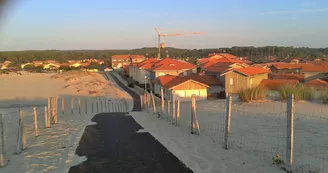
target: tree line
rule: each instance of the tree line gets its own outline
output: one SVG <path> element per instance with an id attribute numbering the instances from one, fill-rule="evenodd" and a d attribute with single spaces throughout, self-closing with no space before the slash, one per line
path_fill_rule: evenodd
<path id="1" fill-rule="evenodd" d="M 169 47 L 161 49 L 161 57 L 167 57 L 185 59 L 191 62 L 195 62 L 199 58 L 207 57 L 209 53 L 229 53 L 239 57 L 247 57 L 251 60 L 257 62 L 264 58 L 269 56 L 273 56 L 278 59 L 283 59 L 287 57 L 292 57 L 312 59 L 320 57 L 320 58 L 324 58 L 328 57 L 328 48 L 309 48 L 305 47 L 301 48 L 287 47 L 269 46 L 264 47 L 235 47 L 227 48 L 205 49 L 181 49 Z M 0 52 L 0 63 L 8 60 L 18 64 L 30 62 L 34 60 L 55 60 L 61 63 L 68 62 L 66 61 L 72 59 L 74 60 L 94 58 L 97 59 L 101 59 L 105 61 L 106 65 L 110 65 L 111 57 L 112 55 L 127 54 L 139 54 L 143 55 L 147 57 L 157 57 L 157 47 L 148 47 L 150 48 L 145 48 L 125 50 L 69 50 L 65 51 L 61 50 L 41 50 L 13 51 L 6 51 Z"/>

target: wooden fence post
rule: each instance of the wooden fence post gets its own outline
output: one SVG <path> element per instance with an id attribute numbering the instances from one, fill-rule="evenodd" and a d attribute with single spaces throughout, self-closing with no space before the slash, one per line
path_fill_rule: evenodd
<path id="1" fill-rule="evenodd" d="M 195 104 L 195 98 L 194 96 L 193 98 L 194 94 L 191 99 L 192 100 L 191 107 L 191 134 L 192 134 L 196 133 L 194 131 L 194 118 L 195 108 L 194 110 Z"/>
<path id="2" fill-rule="evenodd" d="M 0 112 L 0 128 L 1 134 L 0 132 L 1 138 L 1 144 L 0 159 L 0 168 L 4 167 L 6 165 L 5 152 L 5 145 L 4 141 L 5 143 L 4 139 L 5 141 L 4 133 L 4 129 L 3 116 Z"/>
<path id="3" fill-rule="evenodd" d="M 151 95 L 153 108 L 153 112 L 156 113 L 157 109 L 156 111 L 156 106 L 154 96 L 151 90 Z"/>
<path id="4" fill-rule="evenodd" d="M 226 101 L 226 118 L 225 131 L 224 144 L 224 148 L 227 149 L 228 149 L 228 139 L 230 131 L 231 114 L 232 98 L 233 97 L 229 94 L 227 94 Z"/>
<path id="5" fill-rule="evenodd" d="M 49 97 L 49 101 L 47 111 L 47 124 L 49 125 L 47 125 L 50 129 L 51 115 L 51 108 L 52 110 L 51 105 L 52 107 L 51 102 L 51 97 Z"/>
<path id="6" fill-rule="evenodd" d="M 169 120 L 169 117 L 171 113 L 170 112 L 170 100 L 168 98 L 167 103 L 167 120 Z"/>
<path id="7" fill-rule="evenodd" d="M 88 107 L 86 106 L 88 106 L 87 102 L 88 104 L 87 99 L 85 99 L 85 115 L 89 114 L 88 113 Z"/>
<path id="8" fill-rule="evenodd" d="M 292 172 L 293 164 L 293 156 L 294 138 L 294 94 L 292 94 L 288 96 L 287 105 L 287 142 L 286 159 L 287 165 L 286 167 L 287 171 Z"/>
<path id="9" fill-rule="evenodd" d="M 34 118 L 34 123 L 35 137 L 36 137 L 40 136 L 38 134 L 38 125 L 37 116 L 37 112 L 36 107 L 33 108 Z"/>
<path id="10" fill-rule="evenodd" d="M 74 112 L 74 99 L 75 98 L 71 97 L 71 114 L 75 113 Z"/>
<path id="11" fill-rule="evenodd" d="M 56 101 L 56 97 L 52 97 L 52 102 L 51 103 L 52 107 L 51 105 L 52 110 L 51 108 L 52 112 L 51 110 L 52 115 L 51 116 L 52 120 L 52 124 L 56 124 L 56 112 L 57 108 Z"/>
<path id="12" fill-rule="evenodd" d="M 79 115 L 81 115 L 81 101 L 79 97 L 78 99 L 78 103 Z"/>
<path id="13" fill-rule="evenodd" d="M 54 123 L 57 124 L 58 122 L 58 96 L 56 96 L 54 100 L 55 100 L 55 104 L 54 102 L 55 106 L 55 109 L 54 110 L 55 114 L 54 119 Z"/>
<path id="14" fill-rule="evenodd" d="M 20 114 L 19 121 L 18 139 L 17 142 L 17 154 L 21 153 L 23 149 L 24 150 L 26 146 L 26 141 L 24 129 L 24 122 L 23 113 L 23 109 L 20 109 L 19 114 Z"/>
<path id="15" fill-rule="evenodd" d="M 96 104 L 97 102 L 96 106 L 97 104 L 97 113 L 99 113 L 99 99 L 97 99 Z"/>
<path id="16" fill-rule="evenodd" d="M 165 109 L 164 95 L 164 90 L 165 89 L 161 88 L 161 113 L 162 113 L 161 117 L 163 117 Z"/>
<path id="17" fill-rule="evenodd" d="M 197 117 L 196 106 L 196 96 L 194 93 L 192 96 L 192 124 L 191 122 L 192 129 L 191 127 L 192 131 L 191 133 L 193 134 L 198 133 L 196 134 L 200 135 L 200 130 L 198 121 Z M 195 129 L 197 129 L 197 132 L 195 132 Z"/>
<path id="18" fill-rule="evenodd" d="M 140 95 L 140 100 L 141 110 L 144 110 L 143 97 L 143 95 Z"/>
<path id="19" fill-rule="evenodd" d="M 44 108 L 44 120 L 45 128 L 50 128 L 50 124 L 48 124 L 48 109 L 46 105 Z"/>
<path id="20" fill-rule="evenodd" d="M 111 112 L 110 103 L 111 102 L 107 101 L 108 107 L 108 112 Z"/>
<path id="21" fill-rule="evenodd" d="M 179 125 L 180 115 L 180 100 L 177 100 L 177 114 L 176 125 Z"/>
<path id="22" fill-rule="evenodd" d="M 64 98 L 63 96 L 61 99 L 61 101 L 62 105 L 61 103 L 62 114 L 64 114 L 65 109 L 65 105 L 64 101 L 65 103 Z"/>
<path id="23" fill-rule="evenodd" d="M 175 98 L 176 100 L 175 95 L 175 91 L 172 91 L 172 123 L 175 124 L 176 122 L 176 103 L 175 100 L 176 102 Z"/>
<path id="24" fill-rule="evenodd" d="M 92 113 L 94 113 L 94 100 L 92 100 Z"/>

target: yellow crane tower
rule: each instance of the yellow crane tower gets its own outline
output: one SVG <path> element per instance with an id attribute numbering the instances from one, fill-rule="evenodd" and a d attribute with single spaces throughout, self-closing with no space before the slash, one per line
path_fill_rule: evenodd
<path id="1" fill-rule="evenodd" d="M 163 43 L 161 43 L 161 37 L 174 36 L 181 36 L 190 35 L 205 34 L 202 32 L 195 32 L 181 33 L 165 34 L 160 33 L 158 28 L 155 28 L 156 34 L 157 32 L 158 40 L 158 56 L 156 57 L 160 58 L 160 53 L 161 49 L 160 51 L 161 48 L 165 48 L 165 44 Z"/>

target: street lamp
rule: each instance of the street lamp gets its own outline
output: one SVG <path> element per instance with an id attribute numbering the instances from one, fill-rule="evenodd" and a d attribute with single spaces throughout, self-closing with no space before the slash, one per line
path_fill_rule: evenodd
<path id="1" fill-rule="evenodd" d="M 147 76 L 143 77 L 145 78 L 145 84 L 144 89 L 146 92 L 147 80 Z"/>

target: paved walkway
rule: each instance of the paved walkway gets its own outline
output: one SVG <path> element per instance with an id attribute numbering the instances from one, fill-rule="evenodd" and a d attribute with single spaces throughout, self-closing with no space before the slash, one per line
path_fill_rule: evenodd
<path id="1" fill-rule="evenodd" d="M 188 168 L 177 158 L 152 136 L 147 132 L 138 133 L 137 131 L 143 128 L 127 113 L 104 113 L 95 115 L 91 120 L 97 124 L 93 125 L 87 126 L 77 149 L 76 154 L 80 156 L 86 156 L 87 160 L 78 165 L 71 167 L 68 173 L 150 173 L 192 173 L 192 171 Z M 134 98 L 134 110 L 140 110 L 140 97 L 135 93 L 124 85 L 113 75 L 114 80 Z"/>

